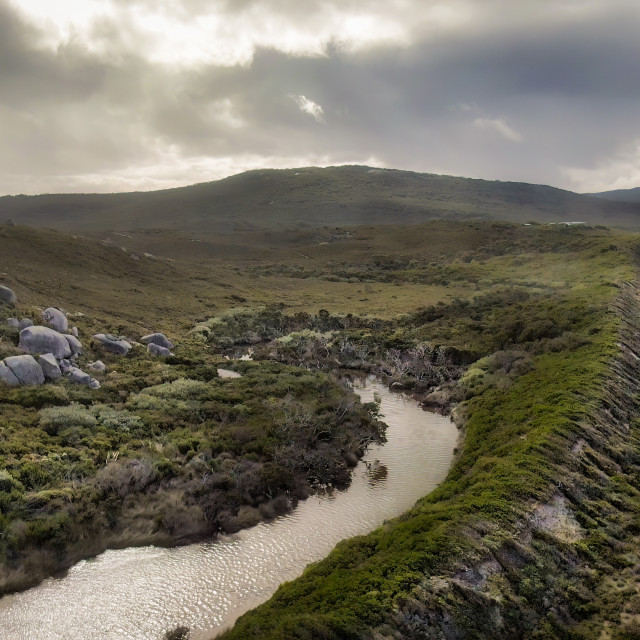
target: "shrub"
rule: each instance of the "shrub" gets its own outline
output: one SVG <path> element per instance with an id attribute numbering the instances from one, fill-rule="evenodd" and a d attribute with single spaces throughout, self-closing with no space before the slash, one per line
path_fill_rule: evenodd
<path id="1" fill-rule="evenodd" d="M 148 460 L 131 459 L 123 462 L 112 462 L 98 472 L 96 476 L 96 485 L 106 493 L 111 493 L 123 497 L 131 492 L 137 492 L 142 490 L 150 484 L 155 478 L 156 474 L 153 464 Z"/>
<path id="2" fill-rule="evenodd" d="M 101 426 L 118 431 L 129 432 L 131 429 L 142 428 L 144 425 L 140 417 L 126 410 L 117 410 L 105 405 L 97 405 L 92 408 L 93 414 Z"/>
<path id="3" fill-rule="evenodd" d="M 72 404 L 65 407 L 53 407 L 40 410 L 39 426 L 50 435 L 56 435 L 63 429 L 70 427 L 81 427 L 90 428 L 96 426 L 97 420 L 88 409 L 78 404 Z"/>
<path id="4" fill-rule="evenodd" d="M 551 320 L 547 319 L 543 319 L 532 322 L 524 328 L 518 337 L 517 342 L 530 342 L 546 338 L 553 338 L 558 336 L 561 332 L 560 328 Z"/>
<path id="5" fill-rule="evenodd" d="M 23 463 L 20 469 L 20 481 L 27 490 L 38 490 L 48 485 L 54 479 L 50 473 L 40 464 L 32 462 L 26 462 L 28 463 Z"/>
<path id="6" fill-rule="evenodd" d="M 3 469 L 4 470 L 0 470 L 0 492 L 4 492 L 9 493 L 14 489 L 23 490 L 21 483 L 12 476 L 8 471 Z"/>
<path id="7" fill-rule="evenodd" d="M 249 307 L 240 307 L 228 310 L 223 314 L 198 325 L 194 328 L 194 333 L 221 347 L 230 347 L 236 344 L 249 344 L 279 337 L 285 332 L 286 319 L 281 309 L 275 306 L 253 308 Z"/>
<path id="8" fill-rule="evenodd" d="M 70 399 L 67 390 L 63 387 L 55 385 L 45 385 L 40 387 L 34 387 L 30 386 L 20 387 L 16 390 L 16 402 L 24 407 L 40 409 L 48 405 L 62 406 L 70 404 Z"/>
<path id="9" fill-rule="evenodd" d="M 210 389 L 209 385 L 202 381 L 183 378 L 180 378 L 175 381 L 147 388 L 141 393 L 144 394 L 169 399 L 199 399 L 206 395 Z"/>

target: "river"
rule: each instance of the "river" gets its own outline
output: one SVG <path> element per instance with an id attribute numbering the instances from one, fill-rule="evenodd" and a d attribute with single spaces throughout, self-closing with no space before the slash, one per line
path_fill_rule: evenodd
<path id="1" fill-rule="evenodd" d="M 238 616 L 269 598 L 281 582 L 297 577 L 308 563 L 323 559 L 339 540 L 367 532 L 406 510 L 443 480 L 450 466 L 457 437 L 457 430 L 449 418 L 420 410 L 415 401 L 389 391 L 382 383 L 369 379 L 358 384 L 355 389 L 365 403 L 374 399 L 374 393 L 380 398 L 383 417 L 388 426 L 386 444 L 371 447 L 355 469 L 349 489 L 313 496 L 302 502 L 290 514 L 214 541 L 170 549 L 149 547 L 110 550 L 72 567 L 64 578 L 49 578 L 37 587 L 0 599 L 0 638 L 6 640 L 161 640 L 165 631 L 182 624 L 191 628 L 190 640 L 205 640 L 233 623 Z"/>

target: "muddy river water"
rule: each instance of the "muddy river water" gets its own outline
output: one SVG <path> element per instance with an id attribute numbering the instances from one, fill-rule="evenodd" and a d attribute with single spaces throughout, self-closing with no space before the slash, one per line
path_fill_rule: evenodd
<path id="1" fill-rule="evenodd" d="M 0 599 L 0 639 L 10 640 L 161 640 L 165 631 L 182 624 L 191 628 L 191 640 L 202 640 L 215 636 L 217 631 L 232 625 L 239 615 L 269 598 L 281 582 L 297 577 L 308 563 L 324 558 L 341 539 L 368 532 L 388 519 L 401 514 L 444 479 L 450 466 L 458 432 L 449 418 L 422 411 L 415 402 L 370 379 L 357 385 L 356 390 L 364 402 L 373 400 L 374 393 L 379 397 L 384 421 L 388 424 L 386 444 L 370 448 L 355 470 L 349 489 L 303 500 L 291 514 L 210 542 L 169 549 L 150 547 L 111 550 L 74 566 L 65 577 L 48 579 L 33 589 Z"/>

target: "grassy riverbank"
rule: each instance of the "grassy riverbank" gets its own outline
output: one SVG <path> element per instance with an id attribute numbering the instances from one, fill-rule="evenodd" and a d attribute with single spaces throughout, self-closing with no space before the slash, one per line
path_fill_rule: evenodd
<path id="1" fill-rule="evenodd" d="M 446 331 L 452 344 L 469 345 L 470 334 L 483 336 L 487 349 L 499 349 L 473 364 L 459 382 L 465 398 L 455 413 L 465 432 L 464 448 L 445 482 L 410 511 L 368 535 L 340 543 L 328 558 L 307 568 L 302 577 L 281 587 L 268 603 L 243 616 L 223 638 L 328 638 L 425 639 L 456 638 L 638 638 L 638 595 L 633 567 L 638 554 L 639 470 L 637 382 L 637 339 L 638 295 L 635 286 L 623 284 L 634 277 L 632 251 L 619 251 L 605 265 L 606 245 L 587 255 L 568 286 L 530 305 L 520 302 L 490 311 L 496 329 L 485 335 L 472 316 L 456 318 L 443 312 L 447 328 L 435 320 L 413 330 L 426 337 Z M 570 330 L 547 336 L 542 328 L 542 322 L 570 322 Z M 508 316 L 520 330 L 520 340 L 497 338 L 509 328 Z"/>

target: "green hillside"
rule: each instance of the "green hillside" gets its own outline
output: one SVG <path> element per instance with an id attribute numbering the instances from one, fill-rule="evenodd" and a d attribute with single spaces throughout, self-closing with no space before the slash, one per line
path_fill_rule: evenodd
<path id="1" fill-rule="evenodd" d="M 217 181 L 164 191 L 112 194 L 69 194 L 26 196 L 7 196 L 0 198 L 0 220 L 10 219 L 19 224 L 78 231 L 163 228 L 193 232 L 226 232 L 254 230 L 275 230 L 333 225 L 390 224 L 413 224 L 435 219 L 496 219 L 524 222 L 531 220 L 542 222 L 583 221 L 590 223 L 640 229 L 640 205 L 632 203 L 616 203 L 543 185 L 482 180 L 355 166 L 321 168 L 310 167 L 286 170 L 260 170 L 247 172 Z"/>

